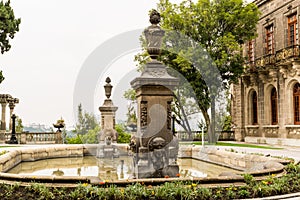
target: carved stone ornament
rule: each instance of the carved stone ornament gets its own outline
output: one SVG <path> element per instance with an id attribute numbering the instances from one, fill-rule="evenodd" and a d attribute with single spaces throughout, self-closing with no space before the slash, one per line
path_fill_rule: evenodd
<path id="1" fill-rule="evenodd" d="M 108 76 L 106 79 L 106 84 L 104 85 L 105 93 L 105 94 L 108 100 L 110 98 L 112 89 L 113 86 L 110 84 L 111 80 Z"/>
<path id="2" fill-rule="evenodd" d="M 286 67 L 284 66 L 280 66 L 280 68 L 279 72 L 282 76 L 282 78 L 286 79 L 288 74 L 288 71 Z"/>
<path id="3" fill-rule="evenodd" d="M 152 10 L 150 13 L 150 21 L 152 25 L 147 28 L 144 30 L 144 34 L 146 39 L 147 47 L 147 51 L 152 59 L 156 59 L 160 53 L 161 51 L 161 49 L 162 39 L 165 33 L 165 31 L 161 29 L 158 25 L 158 24 L 160 21 L 160 15 L 156 10 Z"/>
<path id="4" fill-rule="evenodd" d="M 250 85 L 250 75 L 243 75 L 242 78 L 243 83 L 248 86 Z"/>
<path id="5" fill-rule="evenodd" d="M 269 77 L 268 78 L 268 74 L 269 74 L 267 70 L 260 70 L 258 75 L 260 80 L 264 83 L 266 83 L 267 82 Z"/>
<path id="6" fill-rule="evenodd" d="M 277 79 L 277 69 L 273 68 L 270 68 L 269 71 L 269 76 L 271 79 L 271 80 L 275 82 Z"/>
<path id="7" fill-rule="evenodd" d="M 140 118 L 140 126 L 142 127 L 147 126 L 147 101 L 142 101 L 140 107 L 141 105 L 140 112 L 141 112 L 140 115 L 141 113 Z"/>
<path id="8" fill-rule="evenodd" d="M 164 69 L 157 69 L 155 70 L 149 70 L 148 72 L 151 76 L 156 77 L 162 77 L 166 74 L 166 70 Z"/>
<path id="9" fill-rule="evenodd" d="M 167 127 L 170 131 L 171 130 L 171 126 L 172 114 L 171 106 L 171 102 L 167 102 Z"/>
<path id="10" fill-rule="evenodd" d="M 150 20 L 149 20 L 151 24 L 155 24 L 156 25 L 160 22 L 161 18 L 160 13 L 154 9 L 150 11 Z"/>

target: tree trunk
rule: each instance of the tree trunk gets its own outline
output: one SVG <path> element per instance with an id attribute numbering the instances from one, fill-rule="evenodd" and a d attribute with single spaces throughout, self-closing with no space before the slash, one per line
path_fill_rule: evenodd
<path id="1" fill-rule="evenodd" d="M 181 121 L 181 123 L 179 125 L 186 131 L 189 136 L 189 139 L 191 139 L 191 130 L 189 122 L 186 114 L 181 103 L 179 96 L 179 91 L 176 97 L 175 95 L 176 101 L 177 99 L 177 104 L 175 104 L 179 107 L 177 108 L 182 114 L 183 115 L 178 114 L 178 116 Z"/>
<path id="2" fill-rule="evenodd" d="M 208 143 L 212 143 L 212 144 L 216 143 L 217 140 L 215 132 L 215 97 L 212 97 L 211 100 L 212 100 L 211 103 L 211 123 L 208 130 L 209 131 L 208 136 Z"/>

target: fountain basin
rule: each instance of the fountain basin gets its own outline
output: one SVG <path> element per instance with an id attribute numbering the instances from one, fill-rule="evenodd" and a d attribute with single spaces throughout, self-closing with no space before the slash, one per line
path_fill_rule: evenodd
<path id="1" fill-rule="evenodd" d="M 4 155 L 0 156 L 0 179 L 7 180 L 11 180 L 23 182 L 30 182 L 32 181 L 50 183 L 80 183 L 103 184 L 101 183 L 109 184 L 126 185 L 132 183 L 139 182 L 143 182 L 146 184 L 159 184 L 167 181 L 182 180 L 188 180 L 199 181 L 203 183 L 222 183 L 226 182 L 230 183 L 243 181 L 243 177 L 234 173 L 226 174 L 223 176 L 211 177 L 167 178 L 145 179 L 129 179 L 104 181 L 100 178 L 95 176 L 74 176 L 24 175 L 5 173 L 22 162 L 33 161 L 55 158 L 64 158 L 81 157 L 96 154 L 97 145 L 48 145 L 50 146 L 29 147 L 12 150 Z M 281 163 L 287 162 L 285 160 L 255 155 L 239 154 L 210 148 L 206 149 L 202 149 L 198 146 L 195 147 L 191 146 L 181 146 L 179 152 L 179 157 L 201 160 L 215 164 L 232 168 L 247 173 L 255 174 L 256 176 L 268 174 L 274 174 L 282 172 L 284 166 Z M 118 144 L 118 148 L 121 156 L 125 154 L 127 155 L 127 145 L 122 145 Z M 251 156 L 251 165 L 241 164 L 242 163 L 247 163 L 242 160 L 249 160 L 249 156 Z M 252 171 L 251 167 L 256 165 L 262 166 Z M 235 160 L 239 157 L 240 161 Z M 267 166 L 266 163 L 270 163 Z"/>

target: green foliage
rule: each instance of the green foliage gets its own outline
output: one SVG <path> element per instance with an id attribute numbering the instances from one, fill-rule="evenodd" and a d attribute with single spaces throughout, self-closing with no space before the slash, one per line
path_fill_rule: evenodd
<path id="1" fill-rule="evenodd" d="M 74 132 L 81 135 L 85 134 L 90 130 L 91 130 L 95 129 L 98 125 L 98 123 L 95 116 L 94 115 L 83 111 L 82 106 L 80 103 L 78 106 L 78 117 L 76 126 Z"/>
<path id="2" fill-rule="evenodd" d="M 101 129 L 100 130 L 100 126 L 96 126 L 94 129 L 90 130 L 85 134 L 81 136 L 81 139 L 82 143 L 87 144 L 97 144 L 98 142 L 98 135 Z"/>
<path id="3" fill-rule="evenodd" d="M 124 92 L 123 97 L 129 101 L 129 105 L 127 107 L 127 114 L 126 112 L 127 120 L 127 125 L 136 125 L 137 121 L 136 110 L 135 111 L 136 97 L 136 93 L 134 89 L 129 89 Z"/>
<path id="4" fill-rule="evenodd" d="M 11 42 L 9 40 L 14 38 L 15 33 L 19 31 L 19 24 L 21 23 L 21 19 L 19 18 L 17 19 L 15 18 L 13 10 L 10 5 L 10 0 L 6 1 L 1 0 L 0 3 L 0 46 L 2 55 L 5 52 L 10 50 L 11 46 L 9 42 Z M 2 74 L 0 74 L 0 80 L 1 80 Z"/>
<path id="5" fill-rule="evenodd" d="M 300 173 L 300 165 L 296 165 L 292 163 L 289 163 L 286 167 L 287 174 L 288 173 Z"/>
<path id="6" fill-rule="evenodd" d="M 1 156 L 9 152 L 10 151 L 4 150 L 2 151 L 0 151 L 0 156 Z"/>
<path id="7" fill-rule="evenodd" d="M 255 180 L 251 174 L 244 174 L 243 177 L 244 175 L 244 180 L 246 184 L 251 185 L 253 184 Z"/>
<path id="8" fill-rule="evenodd" d="M 130 143 L 131 135 L 131 134 L 125 132 L 125 126 L 122 124 L 116 124 L 115 129 L 118 132 L 118 136 L 117 143 Z"/>
<path id="9" fill-rule="evenodd" d="M 73 137 L 68 137 L 66 138 L 66 142 L 69 144 L 83 144 L 82 140 L 81 139 L 80 135 L 76 135 Z"/>
<path id="10" fill-rule="evenodd" d="M 244 176 L 246 185 L 241 186 L 231 185 L 227 186 L 211 187 L 206 188 L 201 186 L 198 182 L 190 181 L 180 181 L 166 182 L 160 185 L 144 185 L 144 182 L 139 183 L 129 184 L 125 187 L 118 187 L 117 185 L 109 184 L 94 186 L 87 183 L 78 184 L 77 187 L 64 188 L 54 187 L 47 187 L 43 184 L 39 183 L 30 183 L 25 186 L 21 184 L 0 184 L 0 197 L 2 199 L 83 199 L 113 199 L 118 200 L 147 199 L 157 199 L 166 200 L 171 199 L 202 200 L 224 200 L 231 199 L 258 198 L 291 193 L 300 191 L 300 174 L 298 173 L 299 165 L 289 164 L 285 169 L 287 173 L 277 176 L 273 174 L 262 179 L 256 180 L 249 174 Z"/>
<path id="11" fill-rule="evenodd" d="M 136 93 L 134 89 L 129 89 L 125 91 L 123 95 L 125 99 L 133 101 L 136 101 Z"/>
<path id="12" fill-rule="evenodd" d="M 22 119 L 18 116 L 17 115 L 16 122 L 16 132 L 19 133 L 23 132 L 23 129 L 24 127 L 22 123 Z"/>
<path id="13" fill-rule="evenodd" d="M 100 130 L 100 126 L 97 125 L 94 129 L 90 130 L 85 134 L 76 134 L 72 137 L 67 137 L 66 140 L 68 144 L 97 144 L 98 142 L 98 135 L 101 129 Z"/>
<path id="14" fill-rule="evenodd" d="M 82 106 L 80 103 L 78 106 L 78 116 L 77 123 L 75 129 L 76 130 L 71 131 L 75 134 L 72 136 L 67 137 L 66 140 L 68 144 L 94 144 L 98 143 L 98 135 L 101 129 L 94 115 L 83 111 Z"/>

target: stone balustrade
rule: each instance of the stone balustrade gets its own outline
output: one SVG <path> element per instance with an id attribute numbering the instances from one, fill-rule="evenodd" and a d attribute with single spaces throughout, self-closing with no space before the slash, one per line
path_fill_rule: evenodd
<path id="1" fill-rule="evenodd" d="M 43 132 L 35 133 L 24 132 L 20 133 L 16 133 L 17 141 L 18 139 L 19 144 L 61 144 L 62 142 L 61 132 Z M 9 141 L 11 136 L 11 133 L 7 132 L 5 132 L 5 138 L 4 136 L 5 141 Z"/>
<path id="2" fill-rule="evenodd" d="M 177 138 L 181 141 L 192 141 L 190 140 L 197 141 L 201 141 L 202 139 L 202 132 L 200 131 L 191 131 L 191 135 L 189 137 L 189 134 L 185 131 L 176 131 Z M 235 140 L 235 136 L 234 131 L 216 131 L 216 134 L 217 140 L 224 140 L 228 141 L 228 140 L 232 141 Z M 207 133 L 204 133 L 204 140 L 206 141 L 208 140 L 207 135 Z"/>

